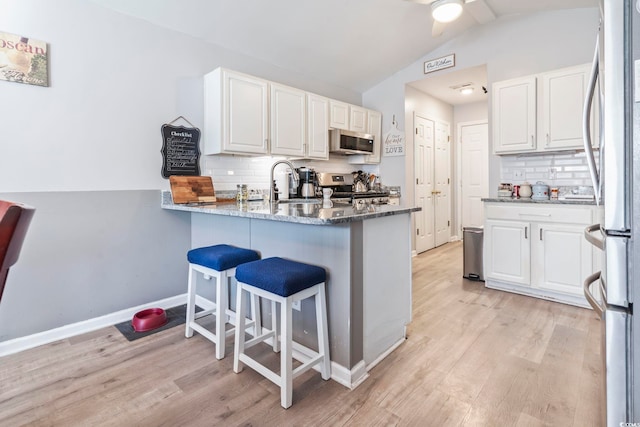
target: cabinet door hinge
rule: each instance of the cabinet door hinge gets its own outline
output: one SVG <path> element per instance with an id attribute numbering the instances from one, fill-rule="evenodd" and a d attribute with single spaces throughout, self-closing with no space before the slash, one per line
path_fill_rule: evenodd
<path id="1" fill-rule="evenodd" d="M 448 227 L 450 227 L 450 221 L 448 221 Z"/>
<path id="2" fill-rule="evenodd" d="M 416 132 L 416 135 L 418 135 L 419 130 L 417 129 L 419 128 L 415 128 Z"/>
<path id="3" fill-rule="evenodd" d="M 416 235 L 420 236 L 419 235 L 419 228 L 417 228 L 416 231 Z"/>

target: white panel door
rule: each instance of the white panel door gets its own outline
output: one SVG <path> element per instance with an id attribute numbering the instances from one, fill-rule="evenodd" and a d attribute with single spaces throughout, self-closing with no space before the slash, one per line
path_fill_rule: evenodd
<path id="1" fill-rule="evenodd" d="M 484 209 L 481 199 L 488 196 L 488 123 L 463 125 L 460 126 L 461 160 L 461 227 L 481 227 L 484 223 Z"/>
<path id="2" fill-rule="evenodd" d="M 434 122 L 419 116 L 415 116 L 414 158 L 415 164 L 415 205 L 422 208 L 422 211 L 415 212 L 416 252 L 420 253 L 435 247 L 433 205 L 434 187 L 433 176 L 434 128 Z"/>
<path id="3" fill-rule="evenodd" d="M 450 140 L 449 125 L 445 123 L 437 122 L 435 124 L 434 165 L 433 166 L 435 196 L 434 203 L 435 241 L 435 246 L 439 246 L 450 241 L 450 218 L 451 206 L 450 183 Z"/>

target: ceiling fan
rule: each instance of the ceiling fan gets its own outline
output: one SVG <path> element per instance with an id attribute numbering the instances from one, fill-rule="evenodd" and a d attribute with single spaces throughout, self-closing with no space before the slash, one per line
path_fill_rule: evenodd
<path id="1" fill-rule="evenodd" d="M 461 15 L 464 9 L 470 13 L 478 23 L 482 24 L 494 20 L 496 16 L 484 0 L 407 0 L 420 4 L 431 5 L 432 14 L 434 21 L 432 29 L 432 37 L 438 37 L 443 33 L 447 23 L 454 21 Z"/>

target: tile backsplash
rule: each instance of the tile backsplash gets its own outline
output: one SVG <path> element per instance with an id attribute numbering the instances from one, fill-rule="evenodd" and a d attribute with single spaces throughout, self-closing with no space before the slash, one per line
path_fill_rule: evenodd
<path id="1" fill-rule="evenodd" d="M 236 191 L 236 184 L 246 184 L 249 189 L 262 190 L 267 190 L 271 166 L 282 157 L 257 157 L 222 155 L 204 156 L 201 161 L 202 169 L 202 175 L 212 175 L 215 191 Z M 371 171 L 371 166 L 355 165 L 348 164 L 345 156 L 331 155 L 329 160 L 325 161 L 303 160 L 295 160 L 290 162 L 296 167 L 304 166 L 322 172 L 328 172 L 349 173 L 355 170 L 366 170 Z M 286 173 L 287 165 L 278 165 L 275 172 L 276 176 Z"/>
<path id="2" fill-rule="evenodd" d="M 592 187 L 586 156 L 584 152 L 572 152 L 568 153 L 561 153 L 538 155 L 517 155 L 501 157 L 501 182 L 519 184 L 526 182 L 533 184 L 540 180 L 551 187 Z M 597 165 L 599 151 L 595 151 Z"/>

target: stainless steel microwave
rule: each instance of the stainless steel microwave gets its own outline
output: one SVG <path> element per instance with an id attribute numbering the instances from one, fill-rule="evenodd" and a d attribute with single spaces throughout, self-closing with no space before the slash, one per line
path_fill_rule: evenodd
<path id="1" fill-rule="evenodd" d="M 330 152 L 344 154 L 372 154 L 374 145 L 374 135 L 337 129 L 332 129 L 330 132 Z"/>

